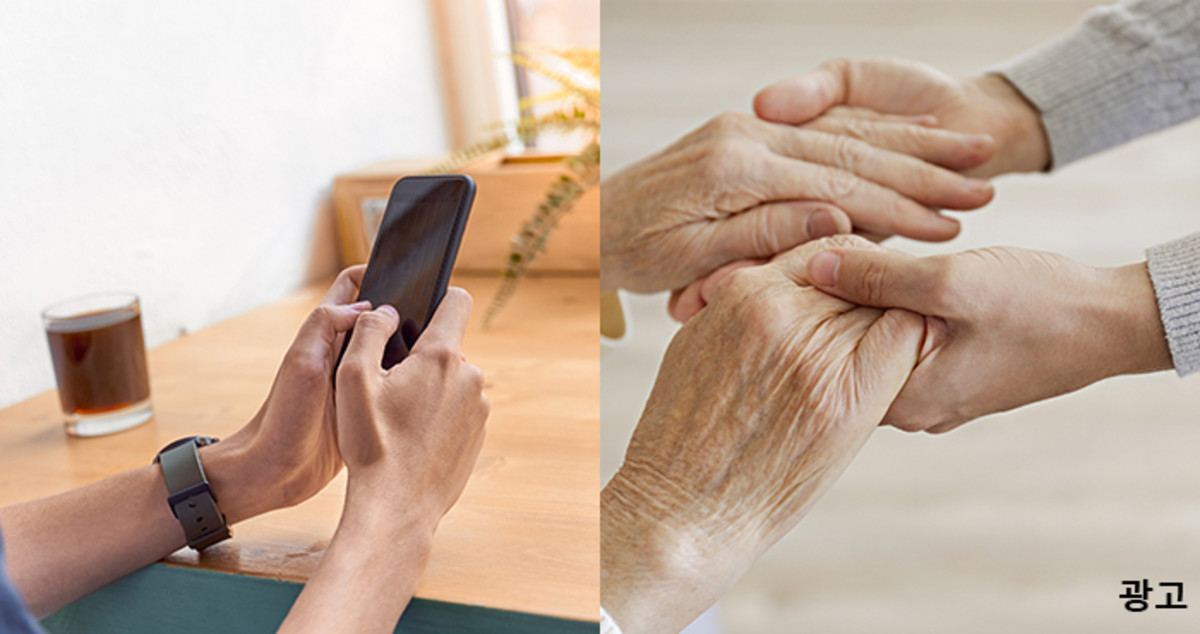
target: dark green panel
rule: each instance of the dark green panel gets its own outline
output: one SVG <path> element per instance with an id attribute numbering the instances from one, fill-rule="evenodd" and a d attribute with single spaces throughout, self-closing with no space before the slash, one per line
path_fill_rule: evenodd
<path id="1" fill-rule="evenodd" d="M 154 564 L 75 602 L 43 620 L 42 625 L 52 634 L 137 634 L 141 633 L 206 634 L 217 632 L 228 634 L 274 632 L 303 588 L 300 584 L 260 578 Z M 465 634 L 597 634 L 598 624 L 416 598 L 408 607 L 395 631 L 402 634 L 427 634 L 451 632 Z"/>

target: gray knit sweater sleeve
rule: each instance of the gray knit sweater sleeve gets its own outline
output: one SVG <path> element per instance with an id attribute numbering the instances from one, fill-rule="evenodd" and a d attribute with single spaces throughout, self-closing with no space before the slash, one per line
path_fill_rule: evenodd
<path id="1" fill-rule="evenodd" d="M 1049 141 L 1055 168 L 1200 115 L 1200 0 L 1136 0 L 1091 10 L 1076 29 L 993 69 L 1006 77 L 1040 110 Z M 1176 371 L 1182 376 L 1200 371 L 1200 233 L 1147 250 L 1147 261 Z"/>
<path id="2" fill-rule="evenodd" d="M 1091 10 L 1074 30 L 992 69 L 1008 78 L 1041 112 L 1050 143 L 1054 167 L 1058 167 L 1169 126 L 1200 116 L 1200 0 L 1136 0 Z"/>
<path id="3" fill-rule="evenodd" d="M 1184 238 L 1148 249 L 1147 261 L 1175 368 L 1181 377 L 1200 371 L 1200 232 Z"/>

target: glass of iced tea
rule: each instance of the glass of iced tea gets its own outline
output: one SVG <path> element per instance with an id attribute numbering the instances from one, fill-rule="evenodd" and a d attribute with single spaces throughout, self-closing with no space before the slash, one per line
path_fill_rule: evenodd
<path id="1" fill-rule="evenodd" d="M 111 292 L 84 296 L 59 302 L 45 309 L 42 314 L 56 376 L 67 433 L 76 436 L 97 436 L 125 430 L 146 422 L 152 415 L 145 345 L 138 297 L 131 293 Z"/>

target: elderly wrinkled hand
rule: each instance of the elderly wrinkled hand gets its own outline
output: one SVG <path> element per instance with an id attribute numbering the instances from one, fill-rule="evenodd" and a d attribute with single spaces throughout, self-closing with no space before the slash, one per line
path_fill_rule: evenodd
<path id="1" fill-rule="evenodd" d="M 807 257 L 824 247 L 872 244 L 856 236 L 839 236 L 807 244 L 765 265 L 738 271 L 721 284 L 709 308 L 681 328 L 667 351 L 656 384 L 628 448 L 623 466 L 602 492 L 602 604 L 627 633 L 678 631 L 715 601 L 743 574 L 753 561 L 794 526 L 844 470 L 882 418 L 915 364 L 925 328 L 922 318 L 912 312 L 859 307 L 807 285 Z"/>
<path id="2" fill-rule="evenodd" d="M 869 143 L 846 136 L 766 122 L 748 114 L 726 113 L 715 118 L 662 151 L 617 173 L 604 183 L 601 244 L 602 286 L 649 293 L 680 288 L 732 261 L 771 256 L 816 238 L 857 230 L 878 237 L 896 234 L 920 240 L 947 240 L 958 234 L 958 222 L 937 212 L 941 209 L 974 209 L 989 202 L 994 192 L 989 182 L 966 177 L 939 165 L 965 170 L 989 160 L 993 146 L 986 136 L 965 135 L 930 127 L 924 118 L 871 115 L 857 109 L 830 113 L 830 119 L 874 121 L 879 132 Z"/>

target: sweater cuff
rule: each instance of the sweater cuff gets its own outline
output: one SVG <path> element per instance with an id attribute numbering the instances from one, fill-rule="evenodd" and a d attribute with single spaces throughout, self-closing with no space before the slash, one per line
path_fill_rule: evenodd
<path id="1" fill-rule="evenodd" d="M 988 70 L 1005 76 L 1040 111 L 1050 145 L 1053 169 L 1197 116 L 1199 96 L 1191 81 L 1197 68 L 1195 34 L 1200 27 L 1200 3 L 1175 0 L 1142 1 L 1092 9 L 1075 30 Z"/>
<path id="2" fill-rule="evenodd" d="M 1200 371 L 1200 232 L 1147 250 L 1147 261 L 1169 347 L 1177 373 L 1182 377 Z"/>

